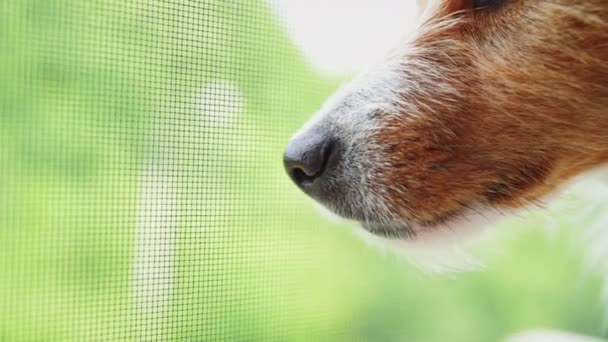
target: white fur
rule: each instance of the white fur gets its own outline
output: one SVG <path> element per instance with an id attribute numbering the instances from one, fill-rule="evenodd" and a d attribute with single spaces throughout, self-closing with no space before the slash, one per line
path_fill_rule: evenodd
<path id="1" fill-rule="evenodd" d="M 380 237 L 360 228 L 356 228 L 355 233 L 367 244 L 380 249 L 388 253 L 393 253 L 405 257 L 424 271 L 434 273 L 445 273 L 473 271 L 478 269 L 483 265 L 466 251 L 466 246 L 482 236 L 484 231 L 498 224 L 515 213 L 506 214 L 495 209 L 488 208 L 469 212 L 457 219 L 433 228 L 433 232 L 420 234 L 413 239 L 391 239 Z M 423 229 L 414 227 L 415 231 Z"/>
<path id="2" fill-rule="evenodd" d="M 482 234 L 485 230 L 495 226 L 512 217 L 524 217 L 532 211 L 544 215 L 550 224 L 553 220 L 553 216 L 563 215 L 564 210 L 573 211 L 569 225 L 575 227 L 581 218 L 596 216 L 595 212 L 602 211 L 608 202 L 608 182 L 603 180 L 607 169 L 603 168 L 582 175 L 546 197 L 544 201 L 548 205 L 514 210 L 501 210 L 490 208 L 477 208 L 466 213 L 458 219 L 435 227 L 432 233 L 422 234 L 411 240 L 396 240 L 379 237 L 359 228 L 356 229 L 357 235 L 369 244 L 404 256 L 431 272 L 462 271 L 475 269 L 481 265 L 465 251 L 464 247 Z M 584 259 L 587 267 L 606 276 L 607 285 L 603 297 L 608 306 L 608 211 L 607 213 L 586 227 L 581 227 L 580 243 L 585 251 Z M 553 234 L 558 227 L 556 223 L 545 227 L 548 234 Z M 568 203 L 554 208 L 548 204 L 560 201 Z M 571 197 L 575 203 L 566 200 Z"/>

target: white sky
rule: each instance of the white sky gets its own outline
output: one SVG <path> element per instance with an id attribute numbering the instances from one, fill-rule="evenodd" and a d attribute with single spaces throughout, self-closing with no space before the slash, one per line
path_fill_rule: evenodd
<path id="1" fill-rule="evenodd" d="M 335 74 L 359 71 L 372 65 L 386 54 L 387 50 L 394 46 L 405 33 L 409 30 L 417 15 L 416 0 L 268 0 L 283 19 L 292 37 L 301 50 L 318 69 L 326 73 Z"/>

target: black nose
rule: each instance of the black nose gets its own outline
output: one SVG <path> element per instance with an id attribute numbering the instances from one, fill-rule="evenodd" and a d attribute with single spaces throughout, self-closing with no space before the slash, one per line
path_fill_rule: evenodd
<path id="1" fill-rule="evenodd" d="M 284 157 L 284 162 L 285 168 L 289 176 L 299 187 L 308 192 L 314 188 L 320 181 L 327 170 L 331 160 L 334 159 L 336 153 L 335 144 L 327 135 L 320 132 L 314 132 L 294 139 L 287 146 Z"/>

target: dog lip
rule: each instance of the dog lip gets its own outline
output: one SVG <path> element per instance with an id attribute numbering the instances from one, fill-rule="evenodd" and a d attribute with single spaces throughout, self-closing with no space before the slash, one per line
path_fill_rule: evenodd
<path id="1" fill-rule="evenodd" d="M 379 225 L 367 222 L 361 223 L 361 225 L 365 230 L 374 235 L 390 240 L 408 240 L 413 238 L 414 234 L 410 229 L 406 229 L 406 227 L 388 227 L 384 225 Z"/>

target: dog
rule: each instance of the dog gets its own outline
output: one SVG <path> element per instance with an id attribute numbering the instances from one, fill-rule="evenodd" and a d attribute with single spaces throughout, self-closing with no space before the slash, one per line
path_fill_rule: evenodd
<path id="1" fill-rule="evenodd" d="M 333 95 L 313 118 L 295 134 L 285 150 L 284 163 L 288 175 L 301 190 L 335 214 L 359 223 L 366 234 L 393 244 L 466 236 L 547 198 L 581 175 L 601 169 L 608 164 L 608 13 L 608 2 L 604 0 L 438 0 L 421 4 L 422 18 L 414 35 L 390 53 L 382 64 L 360 76 Z M 575 342 L 577 337 L 567 335 L 566 340 Z"/>

